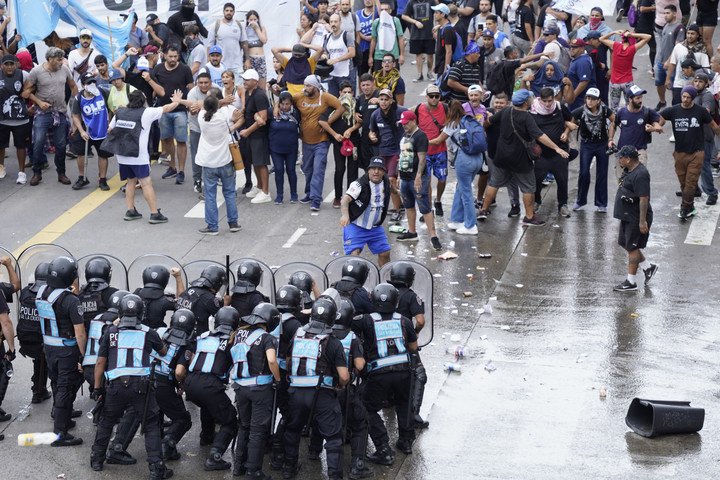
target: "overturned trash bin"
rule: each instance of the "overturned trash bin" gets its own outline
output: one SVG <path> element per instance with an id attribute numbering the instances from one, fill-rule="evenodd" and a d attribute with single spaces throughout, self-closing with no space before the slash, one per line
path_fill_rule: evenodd
<path id="1" fill-rule="evenodd" d="M 634 398 L 629 408 L 625 421 L 628 427 L 639 435 L 650 438 L 661 435 L 674 434 L 695 433 L 701 430 L 704 422 L 705 409 L 690 407 L 690 402 L 682 401 L 663 401 Z"/>

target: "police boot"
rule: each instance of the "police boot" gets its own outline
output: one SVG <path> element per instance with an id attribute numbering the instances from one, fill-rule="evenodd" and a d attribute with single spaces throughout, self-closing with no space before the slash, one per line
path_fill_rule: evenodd
<path id="1" fill-rule="evenodd" d="M 12 415 L 6 412 L 1 408 L 0 409 L 0 422 L 4 422 L 9 421 L 12 417 Z"/>
<path id="2" fill-rule="evenodd" d="M 51 445 L 53 447 L 58 447 L 75 446 L 83 444 L 83 440 L 68 433 L 61 433 L 56 441 L 52 442 Z"/>
<path id="3" fill-rule="evenodd" d="M 429 422 L 425 420 L 424 421 L 420 415 L 416 413 L 414 416 L 414 428 L 417 429 L 425 429 L 429 427 Z"/>
<path id="4" fill-rule="evenodd" d="M 31 403 L 36 404 L 40 403 L 50 398 L 51 396 L 50 392 L 46 389 L 45 389 L 38 391 L 34 392 L 32 396 Z"/>
<path id="5" fill-rule="evenodd" d="M 278 471 L 282 470 L 284 461 L 284 454 L 281 452 L 273 452 L 272 456 L 271 457 L 270 468 L 273 470 Z"/>
<path id="6" fill-rule="evenodd" d="M 265 475 L 260 469 L 259 471 L 253 472 L 248 472 L 246 477 L 247 479 L 258 480 L 272 480 L 272 477 Z"/>
<path id="7" fill-rule="evenodd" d="M 349 477 L 352 480 L 354 480 L 372 477 L 374 473 L 373 469 L 366 465 L 363 459 L 359 457 L 354 457 L 351 463 L 351 467 Z"/>
<path id="8" fill-rule="evenodd" d="M 381 465 L 389 466 L 393 465 L 395 459 L 393 451 L 390 449 L 389 445 L 383 445 L 377 449 L 374 453 L 367 455 L 367 459 L 374 463 Z"/>
<path id="9" fill-rule="evenodd" d="M 395 445 L 396 449 L 407 455 L 412 454 L 412 448 L 413 440 L 405 438 L 399 438 Z"/>
<path id="10" fill-rule="evenodd" d="M 162 480 L 167 479 L 172 477 L 174 473 L 172 469 L 168 469 L 163 462 L 159 462 L 150 464 L 149 465 L 150 474 L 149 479 L 152 480 Z"/>
<path id="11" fill-rule="evenodd" d="M 222 460 L 222 454 L 215 449 L 212 449 L 210 456 L 206 460 L 204 466 L 204 471 L 226 470 L 231 468 L 231 464 L 229 462 Z"/>
<path id="12" fill-rule="evenodd" d="M 175 441 L 168 437 L 164 438 L 161 446 L 162 448 L 162 457 L 164 461 L 173 460 L 177 460 L 181 458 L 181 456 L 177 450 Z"/>
<path id="13" fill-rule="evenodd" d="M 284 463 L 282 471 L 282 475 L 283 479 L 287 480 L 292 479 L 296 477 L 300 469 L 300 464 L 294 464 Z"/>
<path id="14" fill-rule="evenodd" d="M 123 450 L 123 446 L 120 444 L 115 444 L 107 453 L 106 460 L 108 464 L 127 465 L 132 465 L 137 463 L 137 460 L 128 453 L 127 451 Z"/>
<path id="15" fill-rule="evenodd" d="M 91 455 L 91 466 L 92 470 L 97 471 L 102 471 L 103 469 L 104 459 L 102 455 L 98 455 L 95 454 Z"/>
<path id="16" fill-rule="evenodd" d="M 207 432 L 201 431 L 200 436 L 200 445 L 203 446 L 212 445 L 214 441 L 215 432 L 213 431 Z"/>

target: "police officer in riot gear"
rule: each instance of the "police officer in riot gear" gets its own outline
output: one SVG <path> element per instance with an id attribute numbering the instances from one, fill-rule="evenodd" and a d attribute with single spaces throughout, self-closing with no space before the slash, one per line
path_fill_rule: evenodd
<path id="1" fill-rule="evenodd" d="M 99 314 L 108 310 L 110 302 L 110 297 L 118 290 L 110 285 L 112 271 L 110 262 L 104 257 L 97 256 L 90 259 L 85 266 L 85 276 L 87 284 L 82 287 L 78 295 L 83 312 L 86 330 L 89 330 L 90 322 Z"/>
<path id="2" fill-rule="evenodd" d="M 415 271 L 410 263 L 401 261 L 394 264 L 391 269 L 389 283 L 398 289 L 399 299 L 396 311 L 402 316 L 414 321 L 415 327 L 415 332 L 419 335 L 425 324 L 425 306 L 423 301 L 412 288 L 415 277 Z M 414 426 L 421 429 L 428 428 L 429 422 L 425 421 L 419 414 L 427 381 L 427 374 L 420 358 L 418 348 L 418 352 L 411 354 L 413 373 L 415 377 L 414 388 L 412 393 L 414 420 Z"/>
<path id="3" fill-rule="evenodd" d="M 363 286 L 367 279 L 369 272 L 368 266 L 362 259 L 354 258 L 348 258 L 342 268 L 341 275 L 341 279 L 332 285 L 342 296 L 350 299 L 358 315 L 371 313 L 375 311 L 368 292 Z"/>
<path id="4" fill-rule="evenodd" d="M 279 323 L 281 319 L 280 311 L 272 304 L 263 302 L 257 305 L 251 314 L 241 318 L 240 328 L 236 331 L 234 344 L 231 349 L 233 364 L 230 375 L 235 393 L 235 401 L 239 418 L 239 427 L 234 455 L 233 475 L 241 475 L 247 472 L 247 478 L 260 479 L 270 479 L 262 471 L 263 456 L 266 442 L 270 432 L 274 392 L 273 385 L 280 382 L 280 369 L 277 361 L 278 341 L 268 330 L 270 325 Z"/>
<path id="5" fill-rule="evenodd" d="M 277 407 L 282 417 L 277 427 L 275 434 L 272 439 L 272 451 L 271 468 L 275 470 L 283 469 L 284 450 L 282 441 L 288 417 L 289 398 L 288 394 L 287 359 L 292 341 L 298 329 L 302 327 L 298 316 L 303 307 L 303 293 L 296 285 L 286 285 L 279 288 L 276 293 L 276 306 L 281 314 L 282 330 L 279 341 L 278 356 L 278 362 L 281 373 L 281 379 L 277 389 Z"/>
<path id="6" fill-rule="evenodd" d="M 382 283 L 373 288 L 372 299 L 376 313 L 363 315 L 353 321 L 353 330 L 362 336 L 367 359 L 367 383 L 363 399 L 368 415 L 369 433 L 377 451 L 367 457 L 375 463 L 391 466 L 394 462 L 395 456 L 389 445 L 389 437 L 385 426 L 378 413 L 387 398 L 394 404 L 398 421 L 399 438 L 396 444 L 396 448 L 406 454 L 411 454 L 415 435 L 412 412 L 408 410 L 410 383 L 410 354 L 417 352 L 417 337 L 412 321 L 396 312 L 399 294 L 395 287 L 387 283 Z"/>
<path id="7" fill-rule="evenodd" d="M 185 406 L 182 396 L 177 393 L 177 389 L 185 378 L 186 368 L 178 365 L 180 359 L 188 360 L 194 343 L 195 315 L 188 309 L 179 309 L 173 313 L 169 327 L 162 334 L 162 338 L 167 348 L 167 352 L 163 356 L 154 351 L 151 355 L 155 360 L 155 395 L 160 411 L 172 421 L 171 425 L 165 429 L 162 441 L 162 455 L 164 460 L 176 460 L 181 459 L 176 446 L 192 425 L 191 417 Z"/>
<path id="8" fill-rule="evenodd" d="M 216 297 L 216 293 L 227 283 L 227 275 L 224 269 L 216 265 L 210 265 L 203 270 L 200 277 L 190 283 L 190 288 L 178 296 L 177 305 L 178 308 L 185 308 L 190 310 L 194 313 L 196 321 L 196 334 L 200 335 L 208 331 L 209 327 L 209 317 L 214 316 L 223 305 L 222 301 Z M 227 298 L 225 302 L 227 305 Z"/>
<path id="9" fill-rule="evenodd" d="M 13 299 L 13 294 L 21 289 L 21 284 L 20 279 L 13 265 L 13 260 L 10 256 L 0 257 L 0 265 L 5 266 L 8 276 L 9 282 L 0 282 L 0 294 L 4 295 L 5 299 L 7 303 L 12 303 Z"/>
<path id="10" fill-rule="evenodd" d="M 302 297 L 302 306 L 301 310 L 297 316 L 302 325 L 306 325 L 309 321 L 311 308 L 313 303 L 313 297 L 317 299 L 320 295 L 320 292 L 314 280 L 310 274 L 304 271 L 297 271 L 290 276 L 288 283 L 291 285 L 295 286 L 301 291 Z"/>
<path id="11" fill-rule="evenodd" d="M 0 367 L 0 406 L 4 398 L 9 382 L 8 369 L 11 369 L 11 362 L 15 359 L 16 355 L 14 340 L 15 334 L 12 322 L 9 315 L 10 311 L 4 295 L 0 295 L 0 327 L 2 335 L 0 338 L 0 359 L 2 367 Z M 0 408 L 0 421 L 6 421 L 10 420 L 11 416 Z M 7 350 L 3 343 L 7 342 Z"/>
<path id="12" fill-rule="evenodd" d="M 47 381 L 48 375 L 47 366 L 43 352 L 43 341 L 40 323 L 35 301 L 39 288 L 46 284 L 50 262 L 42 262 L 35 269 L 34 282 L 23 288 L 20 292 L 19 299 L 20 307 L 17 328 L 17 335 L 20 345 L 19 351 L 21 355 L 31 358 L 33 362 L 32 389 L 32 403 L 40 403 L 50 397 L 50 393 L 47 389 Z"/>
<path id="13" fill-rule="evenodd" d="M 328 473 L 329 479 L 341 479 L 343 470 L 342 419 L 335 387 L 346 385 L 350 379 L 343 347 L 339 340 L 330 334 L 337 315 L 337 306 L 331 298 L 321 295 L 314 303 L 309 324 L 298 330 L 293 342 L 288 358 L 290 403 L 288 423 L 284 434 L 285 460 L 283 467 L 283 478 L 288 479 L 293 478 L 297 475 L 300 438 L 303 427 L 309 420 L 326 441 L 325 449 L 327 458 Z"/>
<path id="14" fill-rule="evenodd" d="M 41 320 L 45 356 L 52 388 L 54 401 L 54 432 L 60 436 L 51 446 L 72 446 L 81 444 L 83 440 L 68 433 L 68 429 L 75 425 L 71 418 L 77 391 L 84 381 L 80 372 L 82 355 L 86 347 L 86 333 L 83 316 L 83 311 L 78 298 L 71 290 L 77 279 L 77 265 L 74 259 L 66 256 L 59 256 L 50 263 L 47 285 L 41 286 L 36 294 L 36 307 Z"/>
<path id="15" fill-rule="evenodd" d="M 269 302 L 270 299 L 257 290 L 257 286 L 260 284 L 263 272 L 259 263 L 252 260 L 243 260 L 238 267 L 237 272 L 237 279 L 236 283 L 231 290 L 232 292 L 231 301 L 230 305 L 237 310 L 241 318 L 250 314 L 257 305 L 263 302 Z"/>
<path id="16" fill-rule="evenodd" d="M 239 327 L 239 315 L 234 308 L 227 306 L 219 309 L 215 315 L 215 327 L 213 331 L 207 331 L 197 338 L 194 354 L 188 368 L 189 372 L 184 383 L 187 398 L 201 408 L 201 445 L 213 443 L 210 454 L 203 466 L 206 471 L 230 469 L 231 464 L 221 459 L 237 432 L 237 422 L 236 411 L 225 391 L 233 361 L 230 352 L 234 338 L 234 331 Z M 215 423 L 220 423 L 220 430 L 214 435 Z"/>
<path id="17" fill-rule="evenodd" d="M 151 354 L 154 349 L 161 355 L 165 354 L 167 349 L 156 332 L 141 324 L 143 305 L 142 299 L 133 293 L 123 296 L 119 306 L 119 323 L 108 328 L 101 338 L 95 370 L 95 388 L 91 397 L 97 400 L 101 397 L 105 397 L 104 409 L 98 426 L 91 456 L 91 468 L 96 471 L 102 470 L 112 429 L 119 418 L 130 407 L 136 412 L 141 412 L 141 421 L 145 422 L 145 444 L 150 472 L 150 480 L 169 479 L 173 474 L 172 470 L 167 469 L 161 457 L 159 410 L 150 384 L 151 364 Z M 103 387 L 103 378 L 107 379 L 107 387 Z"/>
<path id="18" fill-rule="evenodd" d="M 182 278 L 182 274 L 180 268 L 174 267 L 169 270 L 164 266 L 160 265 L 152 265 L 145 268 L 142 273 L 143 287 L 135 289 L 134 293 L 142 298 L 144 305 L 144 310 L 142 323 L 148 327 L 157 329 L 165 326 L 165 316 L 168 311 L 174 311 L 176 308 L 176 298 L 165 293 L 165 289 L 168 285 L 170 274 L 174 277 L 176 284 L 176 295 L 180 296 L 185 291 L 185 287 Z"/>

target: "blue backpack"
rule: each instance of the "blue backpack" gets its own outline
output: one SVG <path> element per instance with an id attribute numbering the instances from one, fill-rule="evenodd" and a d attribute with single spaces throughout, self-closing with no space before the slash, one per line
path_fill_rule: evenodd
<path id="1" fill-rule="evenodd" d="M 488 147 L 487 140 L 483 125 L 474 117 L 470 115 L 464 115 L 461 119 L 459 132 L 454 136 L 453 140 L 466 155 L 477 155 L 487 150 Z"/>
<path id="2" fill-rule="evenodd" d="M 452 28 L 455 35 L 455 46 L 452 53 L 452 59 L 451 64 L 459 60 L 464 57 L 464 51 L 463 42 L 460 36 L 457 32 L 452 26 L 453 25 L 447 24 L 443 29 L 441 33 L 441 38 L 446 28 Z"/>

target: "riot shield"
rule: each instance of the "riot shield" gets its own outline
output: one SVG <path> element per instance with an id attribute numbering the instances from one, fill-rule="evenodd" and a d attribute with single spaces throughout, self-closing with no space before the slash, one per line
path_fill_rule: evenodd
<path id="1" fill-rule="evenodd" d="M 129 291 L 133 291 L 137 288 L 143 287 L 142 274 L 145 268 L 154 265 L 161 265 L 170 270 L 174 267 L 180 268 L 183 281 L 186 288 L 188 287 L 187 276 L 181 264 L 176 260 L 168 255 L 160 254 L 147 254 L 139 257 L 132 261 L 127 270 L 129 286 Z M 167 287 L 165 289 L 165 293 L 176 297 L 177 293 L 176 283 L 171 274 Z"/>
<path id="2" fill-rule="evenodd" d="M 26 248 L 17 258 L 17 264 L 22 275 L 23 287 L 33 283 L 35 279 L 35 270 L 40 263 L 47 262 L 51 262 L 56 258 L 60 256 L 66 256 L 75 258 L 66 248 L 53 244 L 36 244 Z"/>
<path id="3" fill-rule="evenodd" d="M 183 267 L 185 273 L 191 282 L 199 278 L 200 278 L 202 272 L 206 267 L 213 266 L 217 266 L 225 270 L 225 266 L 217 262 L 209 260 L 198 260 L 185 264 Z M 235 276 L 233 270 L 230 268 L 229 277 L 229 283 L 231 287 L 235 282 Z M 222 287 L 216 294 L 221 299 L 226 293 L 226 288 Z"/>
<path id="4" fill-rule="evenodd" d="M 349 259 L 356 259 L 365 262 L 368 266 L 369 271 L 367 279 L 363 286 L 367 290 L 371 292 L 376 285 L 380 282 L 380 278 L 379 271 L 376 265 L 364 258 L 356 256 L 342 256 L 334 259 L 327 264 L 324 270 L 327 276 L 329 284 L 330 285 L 340 280 L 342 276 L 342 269 L 345 263 Z"/>
<path id="5" fill-rule="evenodd" d="M 12 267 L 17 275 L 20 281 L 22 287 L 22 277 L 20 269 L 17 260 L 11 252 L 3 247 L 0 246 L 0 257 L 9 257 L 12 263 Z M 10 284 L 10 278 L 7 271 L 5 267 L 0 267 L 0 282 L 6 283 Z M 15 308 L 19 313 L 19 291 L 14 293 L 14 298 Z"/>
<path id="6" fill-rule="evenodd" d="M 427 267 L 417 262 L 406 260 L 400 261 L 393 261 L 386 264 L 380 269 L 380 282 L 389 282 L 390 278 L 390 272 L 393 266 L 400 262 L 409 263 L 415 271 L 415 276 L 412 288 L 424 303 L 425 307 L 425 325 L 418 337 L 418 345 L 422 347 L 427 345 L 432 341 L 434 333 L 433 288 L 433 275 Z"/>
<path id="7" fill-rule="evenodd" d="M 256 290 L 263 294 L 269 298 L 271 303 L 275 304 L 275 295 L 276 291 L 275 282 L 272 269 L 268 265 L 261 261 L 253 258 L 241 258 L 234 261 L 230 264 L 230 270 L 237 278 L 237 269 L 243 260 L 249 260 L 256 261 L 260 266 L 263 272 L 260 282 Z"/>
<path id="8" fill-rule="evenodd" d="M 128 275 L 127 268 L 121 260 L 114 256 L 107 254 L 92 254 L 81 257 L 77 262 L 78 264 L 78 271 L 80 279 L 80 286 L 84 285 L 88 282 L 85 276 L 85 267 L 90 260 L 96 257 L 101 257 L 109 261 L 111 266 L 111 277 L 110 286 L 114 287 L 120 290 L 128 290 Z"/>
<path id="9" fill-rule="evenodd" d="M 281 266 L 275 270 L 274 274 L 275 282 L 278 288 L 288 284 L 291 276 L 298 271 L 303 271 L 309 274 L 315 282 L 318 289 L 322 292 L 328 288 L 328 280 L 327 276 L 321 267 L 308 262 L 292 262 Z"/>

